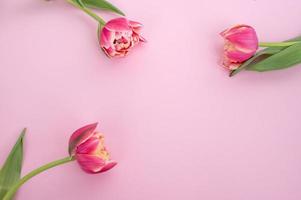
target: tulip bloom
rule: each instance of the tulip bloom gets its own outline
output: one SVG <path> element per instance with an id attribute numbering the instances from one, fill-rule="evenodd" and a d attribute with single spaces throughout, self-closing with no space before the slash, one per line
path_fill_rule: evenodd
<path id="1" fill-rule="evenodd" d="M 69 141 L 69 154 L 75 158 L 83 170 L 89 173 L 100 173 L 108 170 L 114 167 L 118 163 L 112 160 L 111 161 L 109 154 L 106 149 L 104 145 L 104 137 L 99 133 L 95 131 L 97 124 L 96 122 L 95 124 L 91 124 L 81 128 L 75 131 L 72 135 Z"/>
<path id="2" fill-rule="evenodd" d="M 143 25 L 137 22 L 131 21 L 125 18 L 117 18 L 112 20 L 111 20 L 105 24 L 103 28 L 100 31 L 99 35 L 99 39 L 100 45 L 102 49 L 106 54 L 109 58 L 116 57 L 123 57 L 128 54 L 128 53 L 132 47 L 133 47 L 140 42 L 145 42 L 146 40 L 140 35 L 140 31 Z"/>
<path id="3" fill-rule="evenodd" d="M 30 172 L 25 176 L 11 183 L 12 184 L 5 193 L 1 194 L 5 196 L 3 196 L 2 200 L 12 200 L 15 194 L 22 185 L 35 176 L 51 168 L 77 160 L 82 169 L 88 173 L 93 173 L 91 174 L 100 173 L 106 171 L 114 167 L 118 163 L 111 160 L 109 154 L 104 146 L 104 140 L 103 136 L 99 133 L 95 131 L 97 124 L 96 122 L 95 124 L 91 124 L 81 128 L 74 132 L 70 138 L 69 143 L 69 156 L 58 160 L 53 161 L 38 168 Z M 18 149 L 18 152 L 22 154 L 22 144 L 22 140 L 24 136 L 25 130 L 24 130 L 18 142 L 14 148 Z M 22 155 L 21 156 L 21 162 L 22 160 Z"/>
<path id="4" fill-rule="evenodd" d="M 227 68 L 231 70 L 233 70 L 237 68 L 245 61 L 252 57 L 256 52 L 258 48 L 258 40 L 257 35 L 255 31 L 251 26 L 245 25 L 238 25 L 224 31 L 220 34 L 225 40 L 223 65 Z"/>

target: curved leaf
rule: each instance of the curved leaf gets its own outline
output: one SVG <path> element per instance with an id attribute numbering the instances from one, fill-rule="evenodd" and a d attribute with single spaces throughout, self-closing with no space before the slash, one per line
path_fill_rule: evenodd
<path id="1" fill-rule="evenodd" d="M 287 48 L 289 47 L 269 47 L 259 51 L 252 57 L 248 60 L 243 63 L 240 67 L 234 70 L 230 71 L 229 77 L 230 76 L 231 77 L 235 75 L 241 71 L 241 70 L 249 68 L 252 65 L 254 65 L 272 56 L 273 55 L 278 53 Z M 301 40 L 301 36 L 299 36 L 292 39 L 284 41 L 286 42 L 297 41 L 299 41 Z"/>
<path id="2" fill-rule="evenodd" d="M 24 128 L 10 153 L 5 162 L 0 172 L 0 199 L 2 199 L 11 186 L 15 184 L 20 178 L 22 165 L 23 157 L 23 141 L 26 130 Z"/>
<path id="3" fill-rule="evenodd" d="M 109 2 L 105 0 L 82 0 L 82 2 L 85 6 L 93 8 L 101 9 L 111 11 L 124 16 L 126 15 L 118 8 Z"/>
<path id="4" fill-rule="evenodd" d="M 259 62 L 273 55 L 274 54 L 278 53 L 282 50 L 286 48 L 287 47 L 270 47 L 272 48 L 267 48 L 262 50 L 258 52 L 252 57 L 246 61 L 236 69 L 231 71 L 230 72 L 229 76 L 231 77 L 235 75 L 241 71 L 241 70 L 245 69 L 251 65 Z"/>
<path id="5" fill-rule="evenodd" d="M 251 64 L 247 68 L 247 70 L 256 71 L 262 72 L 265 71 L 277 70 L 287 68 L 297 64 L 301 62 L 301 44 L 296 44 L 286 48 L 278 53 L 275 54 L 265 59 L 260 62 Z"/>

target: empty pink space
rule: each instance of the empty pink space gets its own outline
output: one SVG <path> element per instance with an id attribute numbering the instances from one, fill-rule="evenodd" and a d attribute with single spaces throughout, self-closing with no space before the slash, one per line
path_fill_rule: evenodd
<path id="1" fill-rule="evenodd" d="M 40 165 L 68 155 L 68 139 L 74 130 L 89 123 L 99 122 L 98 130 L 104 133 L 107 146 L 113 159 L 118 161 L 118 165 L 108 172 L 97 175 L 87 175 L 74 162 L 53 169 L 34 178 L 23 186 L 17 196 L 17 200 L 80 200 L 84 199 L 95 200 L 183 200 L 301 200 L 301 126 L 300 122 L 301 78 L 301 65 L 286 70 L 261 73 L 244 71 L 232 78 L 219 66 L 223 42 L 219 35 L 222 30 L 235 24 L 243 23 L 255 26 L 260 40 L 268 42 L 285 40 L 301 34 L 301 29 L 299 25 L 301 1 L 297 0 L 282 1 L 260 0 L 213 0 L 209 1 L 193 0 L 181 1 L 167 0 L 161 1 L 139 0 L 111 0 L 114 4 L 121 8 L 129 18 L 144 23 L 143 35 L 149 42 L 137 46 L 125 59 L 108 59 L 99 48 L 96 34 L 97 24 L 85 14 L 62 0 L 45 1 L 41 0 L 1 0 L 0 5 L 0 90 L 1 94 L 0 105 L 1 138 L 0 145 L 0 164 L 4 160 L 23 127 L 28 127 L 25 143 L 25 155 L 23 175 Z M 108 20 L 116 16 L 107 13 L 103 16 Z"/>

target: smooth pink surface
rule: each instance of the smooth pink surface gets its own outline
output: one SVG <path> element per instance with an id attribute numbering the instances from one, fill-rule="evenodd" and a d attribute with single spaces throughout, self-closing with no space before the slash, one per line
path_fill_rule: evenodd
<path id="1" fill-rule="evenodd" d="M 1 68 L 0 79 L 1 98 L 0 103 L 1 128 L 0 159 L 2 163 L 23 127 L 28 127 L 25 144 L 25 157 L 23 174 L 45 163 L 68 155 L 67 149 L 69 136 L 79 127 L 97 121 L 101 122 L 97 130 L 105 133 L 106 144 L 113 158 L 120 163 L 105 174 L 89 175 L 83 172 L 75 162 L 52 170 L 38 176 L 23 186 L 18 195 L 18 200 L 100 200 L 183 200 L 301 200 L 301 125 L 300 121 L 301 107 L 301 66 L 286 70 L 263 73 L 243 72 L 231 79 L 219 64 L 223 42 L 219 35 L 222 30 L 237 23 L 249 24 L 255 27 L 261 41 L 275 41 L 288 39 L 301 34 L 301 29 L 299 25 L 301 1 L 297 0 L 282 1 L 254 0 L 202 1 L 198 0 L 178 1 L 170 0 L 160 1 L 140 0 L 112 1 L 126 12 L 129 18 L 144 23 L 143 35 L 149 42 L 136 47 L 125 59 L 110 60 L 99 49 L 96 34 L 97 24 L 85 14 L 62 1 L 46 2 L 42 0 L 1 0 L 0 5 L 0 64 Z M 106 19 L 111 19 L 114 15 L 106 15 Z"/>

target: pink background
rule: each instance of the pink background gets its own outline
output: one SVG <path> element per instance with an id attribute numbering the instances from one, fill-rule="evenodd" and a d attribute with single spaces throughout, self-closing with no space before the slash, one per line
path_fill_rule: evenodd
<path id="1" fill-rule="evenodd" d="M 142 34 L 150 41 L 138 47 L 125 59 L 110 60 L 99 50 L 96 34 L 97 24 L 87 16 L 63 1 L 46 2 L 42 0 L 1 0 L 0 5 L 0 67 L 0 89 L 1 93 L 0 108 L 1 134 L 0 159 L 2 163 L 23 127 L 28 127 L 25 144 L 25 156 L 23 174 L 43 164 L 67 156 L 67 140 L 74 130 L 88 123 L 100 121 L 99 131 L 105 133 L 107 146 L 113 158 L 119 162 L 118 166 L 107 173 L 96 175 L 87 175 L 74 163 L 58 167 L 33 179 L 22 187 L 17 199 L 24 200 L 82 199 L 97 200 L 159 200 L 163 199 L 186 200 L 301 200 L 301 125 L 300 121 L 301 79 L 301 67 L 265 73 L 244 72 L 233 78 L 229 78 L 226 71 L 218 65 L 222 43 L 218 33 L 229 26 L 239 23 L 248 23 L 256 28 L 261 41 L 276 41 L 291 38 L 301 34 L 300 19 L 301 0 L 276 1 L 266 0 L 212 0 L 208 1 L 192 0 L 183 1 L 129 0 L 124 1 L 112 0 L 116 5 L 124 10 L 129 18 L 142 22 L 145 26 Z M 107 14 L 104 18 L 109 19 L 116 16 Z"/>

